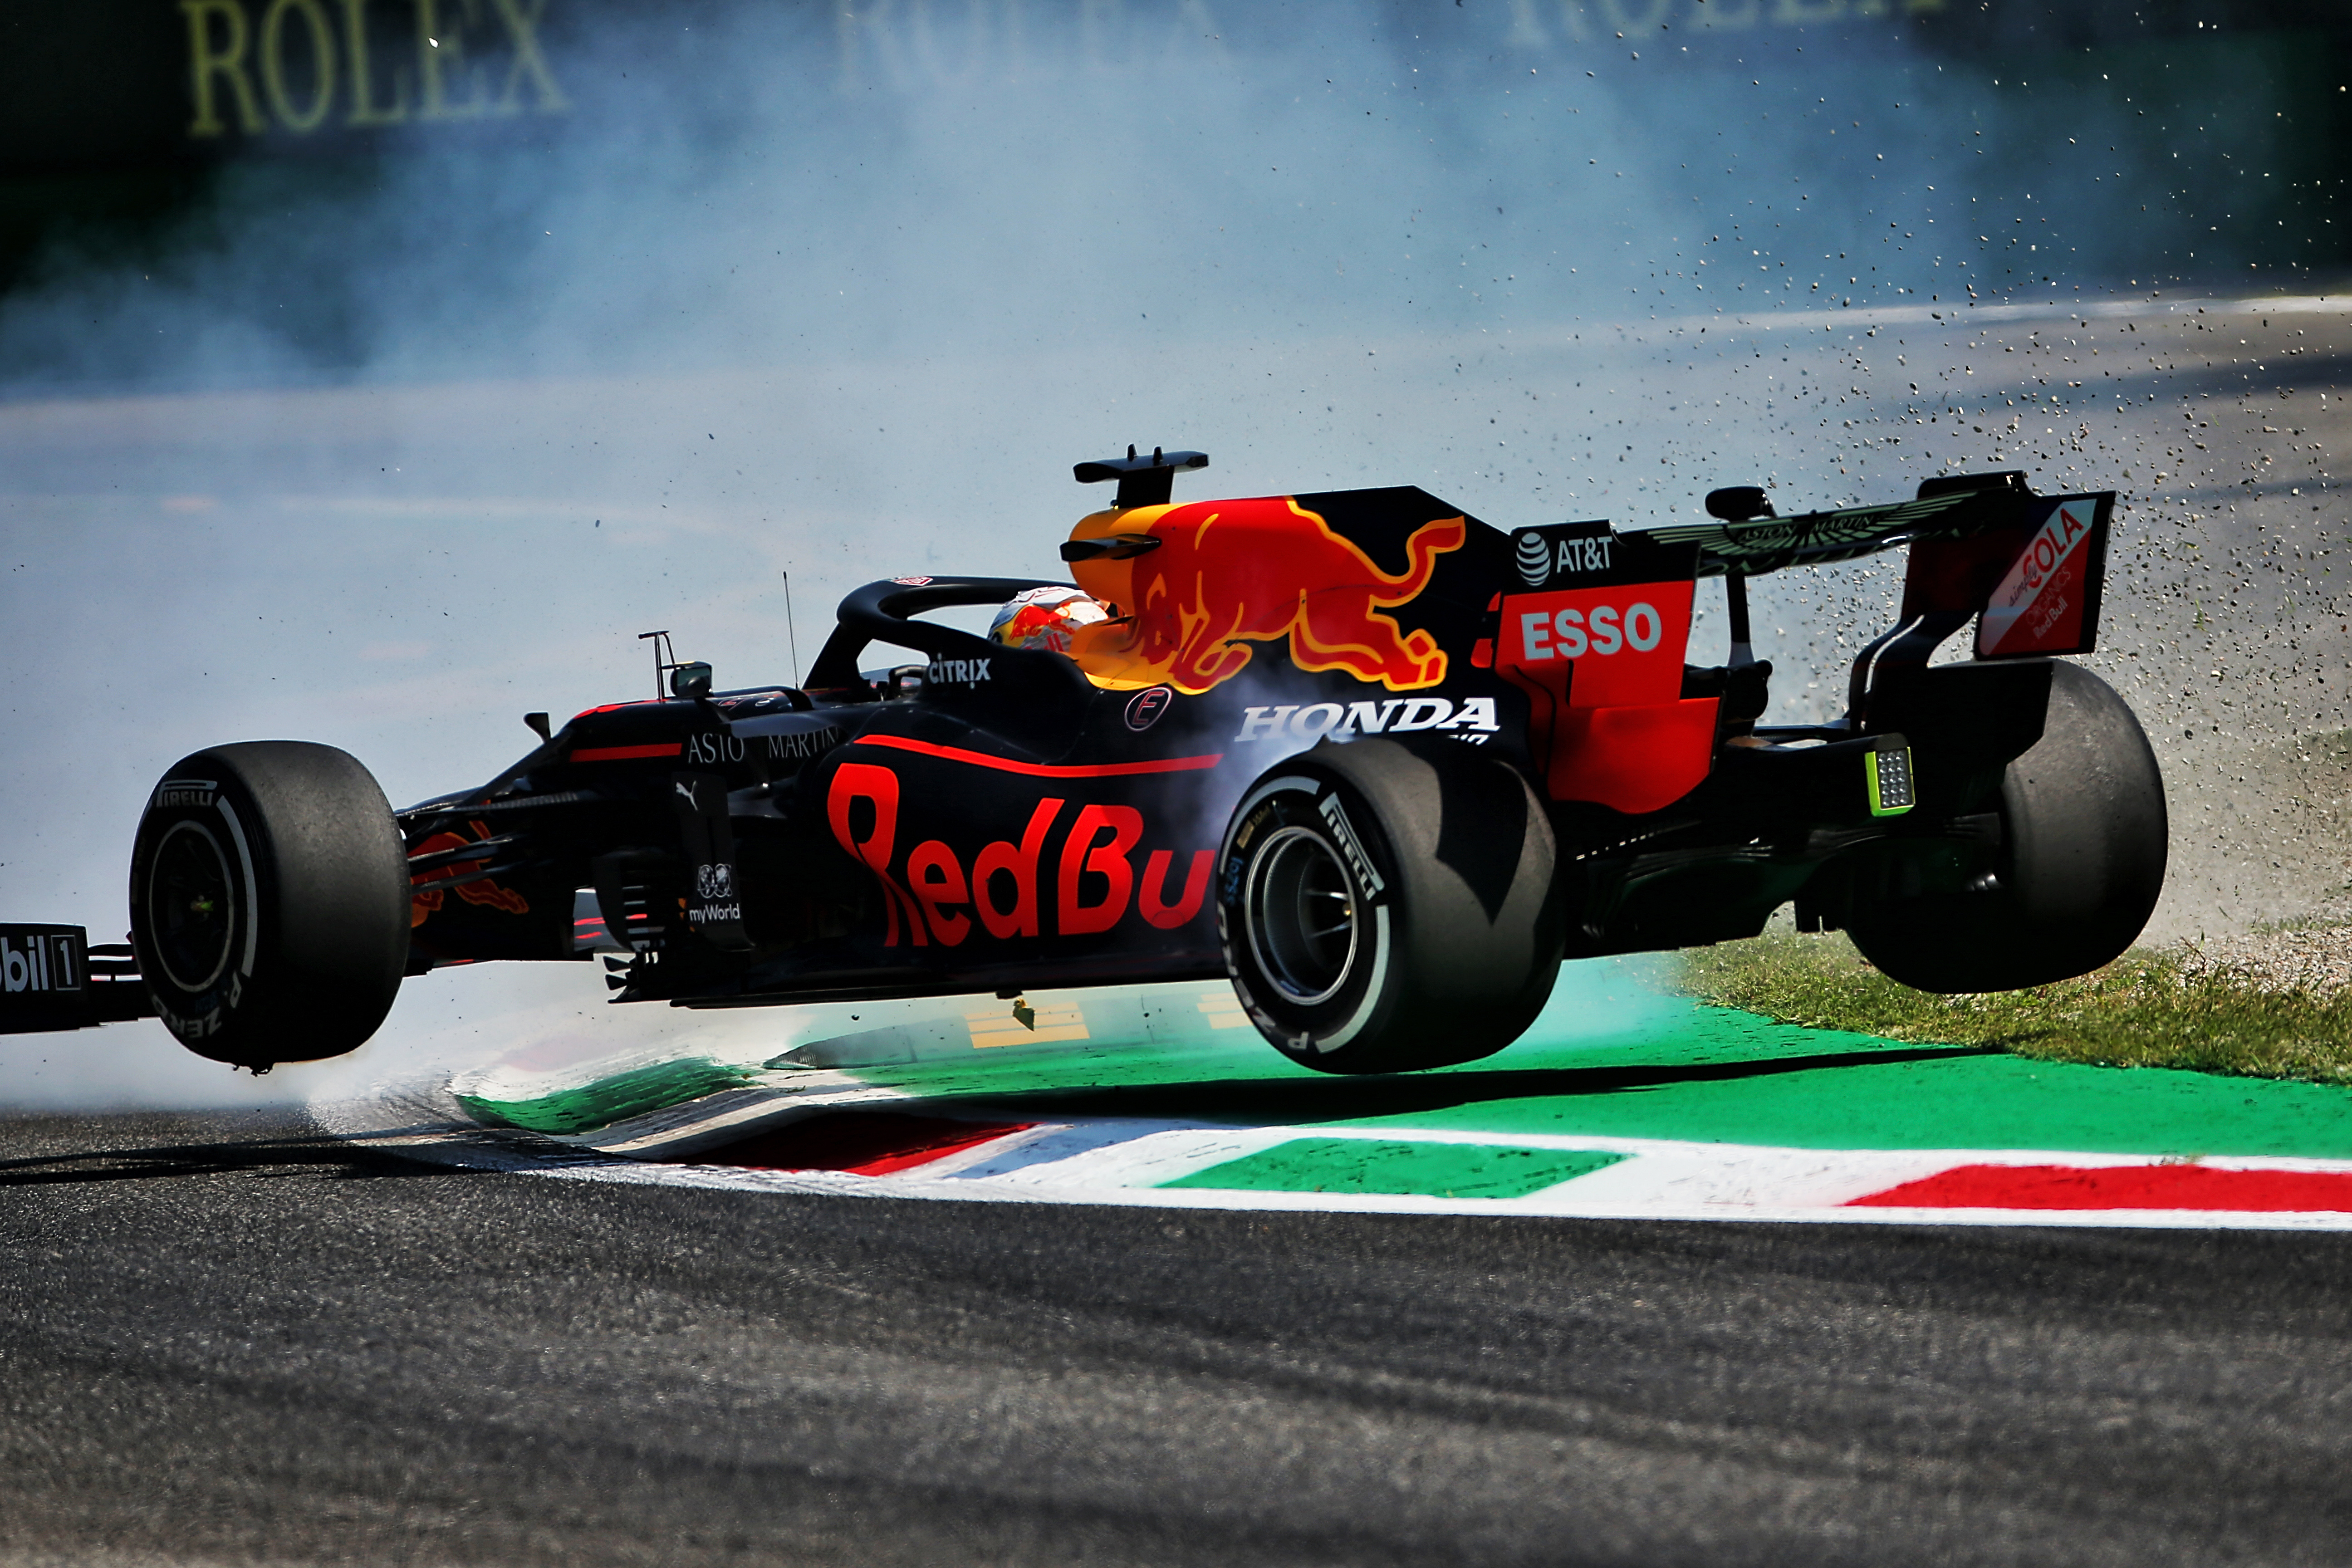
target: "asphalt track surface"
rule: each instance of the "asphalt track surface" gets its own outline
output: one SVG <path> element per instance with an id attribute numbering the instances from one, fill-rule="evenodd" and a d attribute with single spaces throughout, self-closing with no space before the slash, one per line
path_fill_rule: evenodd
<path id="1" fill-rule="evenodd" d="M 431 1168 L 319 1134 L 298 1118 L 219 1113 L 0 1122 L 0 1562 L 32 1563 L 2340 1563 L 2352 1531 L 2352 1237 L 2326 1235 L 1696 1225 L 928 1204 L 621 1185 Z"/>

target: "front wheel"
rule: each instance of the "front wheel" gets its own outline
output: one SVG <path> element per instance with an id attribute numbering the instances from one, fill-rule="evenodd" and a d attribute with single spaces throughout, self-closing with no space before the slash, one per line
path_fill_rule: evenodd
<path id="1" fill-rule="evenodd" d="M 134 838 L 130 889 L 131 937 L 143 976 L 163 1022 L 192 1052 L 259 1072 L 281 1061 L 311 1060 L 347 1053 L 371 1037 L 391 1006 L 407 961 L 410 895 L 404 840 L 384 795 L 362 765 L 338 749 L 303 742 L 267 742 L 211 747 L 176 763 L 152 794 Z"/>
<path id="2" fill-rule="evenodd" d="M 1370 1073 L 1440 1067 L 1487 1056 L 1517 1039 L 1547 1001 L 1559 970 L 1564 933 L 1551 893 L 1555 851 L 1549 820 L 1517 773 L 1454 742 L 1413 748 L 1383 740 L 1319 747 L 1272 768 L 1243 796 L 1219 851 L 1218 923 L 1226 965 L 1246 1012 L 1267 1039 L 1292 1059 L 1322 1071 Z"/>

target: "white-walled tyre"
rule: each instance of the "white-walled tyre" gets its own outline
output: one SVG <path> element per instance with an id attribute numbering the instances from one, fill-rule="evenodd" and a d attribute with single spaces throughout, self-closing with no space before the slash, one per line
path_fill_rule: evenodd
<path id="1" fill-rule="evenodd" d="M 1518 1037 L 1547 1000 L 1559 965 L 1563 930 L 1551 895 L 1555 844 L 1545 811 L 1516 773 L 1453 741 L 1412 747 L 1383 740 L 1318 747 L 1270 769 L 1246 792 L 1229 826 L 1218 858 L 1218 922 L 1226 964 L 1244 1009 L 1265 1037 L 1292 1059 L 1322 1071 L 1371 1073 L 1440 1067 L 1491 1055 Z"/>
<path id="2" fill-rule="evenodd" d="M 163 1023 L 184 1046 L 201 1056 L 261 1071 L 281 1061 L 310 1060 L 348 1053 L 372 1037 L 392 1005 L 407 962 L 410 896 L 403 837 L 380 788 L 360 763 L 334 748 L 303 742 L 266 741 L 209 748 L 176 763 L 152 793 L 134 839 L 129 893 L 131 936 L 143 977 Z"/>

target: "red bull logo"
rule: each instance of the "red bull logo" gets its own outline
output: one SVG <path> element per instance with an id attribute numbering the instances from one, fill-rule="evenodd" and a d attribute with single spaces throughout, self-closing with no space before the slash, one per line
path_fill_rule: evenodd
<path id="1" fill-rule="evenodd" d="M 1119 619 L 1077 629 L 1070 652 L 1096 679 L 1119 688 L 1166 684 L 1191 696 L 1203 693 L 1239 674 L 1253 660 L 1253 644 L 1287 638 L 1293 665 L 1310 673 L 1339 669 L 1397 692 L 1434 687 L 1445 679 L 1448 658 L 1427 631 L 1406 632 L 1383 610 L 1407 604 L 1428 587 L 1438 555 L 1463 546 L 1467 524 L 1462 516 L 1429 521 L 1410 534 L 1407 570 L 1395 576 L 1383 572 L 1360 547 L 1289 497 L 1192 503 L 1100 513 L 1081 521 L 1073 538 L 1149 538 L 1158 542 L 1076 563 L 1073 574 L 1090 595 L 1126 612 Z"/>
<path id="2" fill-rule="evenodd" d="M 967 858 L 941 838 L 929 838 L 900 853 L 901 784 L 896 770 L 875 763 L 844 763 L 836 769 L 828 792 L 827 818 L 836 842 L 873 873 L 883 890 L 887 917 L 885 946 L 958 946 L 977 934 L 998 941 L 1041 936 L 1050 917 L 1055 933 L 1065 936 L 1110 932 L 1132 913 L 1155 929 L 1171 931 L 1192 921 L 1202 910 L 1214 854 L 1209 849 L 1192 851 L 1179 889 L 1171 889 L 1178 852 L 1162 847 L 1136 855 L 1148 831 L 1144 814 L 1132 806 L 1038 798 L 1017 837 L 985 844 Z"/>
<path id="3" fill-rule="evenodd" d="M 519 915 L 530 912 L 529 901 L 520 891 L 501 887 L 495 879 L 485 879 L 449 889 L 436 888 L 412 894 L 411 928 L 422 925 L 431 913 L 443 908 L 446 894 L 452 891 L 467 903 Z M 471 839 L 454 832 L 442 832 L 429 837 L 410 850 L 411 857 L 459 848 L 491 836 L 488 827 L 478 819 L 468 824 L 478 837 Z M 412 878 L 412 884 L 473 875 L 482 868 L 482 861 L 463 860 L 436 866 Z"/>

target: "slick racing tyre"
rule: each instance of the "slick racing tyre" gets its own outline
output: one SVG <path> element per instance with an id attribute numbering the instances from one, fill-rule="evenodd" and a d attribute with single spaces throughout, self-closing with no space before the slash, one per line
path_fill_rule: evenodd
<path id="1" fill-rule="evenodd" d="M 1272 768 L 1248 789 L 1228 826 L 1218 858 L 1218 926 L 1226 966 L 1247 1014 L 1278 1050 L 1305 1066 L 1337 1073 L 1373 1073 L 1439 1067 L 1487 1056 L 1513 1041 L 1544 1005 L 1558 973 L 1564 933 L 1552 895 L 1555 842 L 1544 810 L 1515 772 L 1454 741 L 1412 747 L 1381 739 L 1318 746 Z"/>
<path id="2" fill-rule="evenodd" d="M 1890 978 L 1923 991 L 1949 994 L 2019 989 L 2086 973 L 2119 957 L 2142 931 L 2162 888 L 2168 857 L 2168 816 L 2158 766 L 2141 727 L 2121 698 L 2095 674 L 2063 661 L 2054 663 L 2042 739 L 2006 767 L 2000 795 L 2001 847 L 1990 890 L 1911 899 L 1857 901 L 1848 931 L 1861 952 Z"/>
<path id="3" fill-rule="evenodd" d="M 410 899 L 404 839 L 383 793 L 362 765 L 338 749 L 303 742 L 265 742 L 211 747 L 175 763 L 152 794 L 135 837 L 130 884 L 131 937 L 142 975 L 165 1025 L 192 1052 L 260 1072 L 278 1062 L 318 1059 L 348 1052 L 369 1039 L 392 1005 L 407 961 Z"/>

